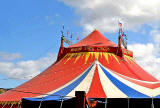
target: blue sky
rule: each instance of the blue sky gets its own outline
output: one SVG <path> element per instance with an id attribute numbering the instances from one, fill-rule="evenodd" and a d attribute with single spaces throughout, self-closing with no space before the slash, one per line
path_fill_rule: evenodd
<path id="1" fill-rule="evenodd" d="M 160 80 L 160 76 L 156 70 L 157 70 L 160 65 L 159 47 L 160 37 L 160 26 L 157 24 L 160 24 L 160 18 L 158 13 L 160 9 L 159 7 L 160 3 L 158 0 L 154 0 L 151 4 L 149 1 L 141 0 L 141 2 L 137 0 L 133 3 L 126 0 L 120 1 L 118 2 L 110 0 L 107 2 L 104 0 L 87 0 L 89 1 L 83 0 L 76 1 L 74 0 L 16 0 L 12 1 L 6 0 L 0 2 L 0 69 L 0 88 L 11 88 L 16 86 L 24 82 L 33 76 L 37 75 L 51 64 L 56 59 L 56 55 L 58 51 L 60 43 L 60 39 L 62 24 L 66 25 L 65 26 L 65 33 L 67 29 L 68 30 L 73 33 L 73 37 L 72 41 L 77 43 L 76 36 L 79 35 L 80 39 L 84 38 L 87 34 L 91 32 L 96 28 L 101 32 L 108 38 L 117 44 L 117 33 L 118 35 L 117 19 L 121 20 L 124 26 L 124 30 L 128 37 L 128 45 L 130 49 L 134 51 L 137 62 L 146 70 L 152 74 Z M 23 78 L 23 79 L 19 80 L 10 78 Z M 151 67 L 150 62 L 154 62 Z M 25 78 L 22 77 L 29 77 Z"/>
<path id="2" fill-rule="evenodd" d="M 0 34 L 1 32 L 1 50 L 5 51 L 6 52 L 21 52 L 25 59 L 35 59 L 38 53 L 42 54 L 44 50 L 52 45 L 56 45 L 54 49 L 52 49 L 53 53 L 58 51 L 57 47 L 59 46 L 58 40 L 60 36 L 60 32 L 62 24 L 64 23 L 67 27 L 76 32 L 79 31 L 75 29 L 80 29 L 79 27 L 74 24 L 74 20 L 72 19 L 76 19 L 80 17 L 79 16 L 75 16 L 72 8 L 70 8 L 61 3 L 54 0 L 41 1 L 37 0 L 21 0 L 16 0 L 9 3 L 6 1 L 0 5 L 1 15 L 1 19 L 0 23 L 1 27 Z"/>

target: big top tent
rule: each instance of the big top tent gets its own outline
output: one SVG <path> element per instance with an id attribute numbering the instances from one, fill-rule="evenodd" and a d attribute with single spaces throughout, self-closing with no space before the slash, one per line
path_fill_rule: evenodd
<path id="1" fill-rule="evenodd" d="M 160 98 L 160 82 L 140 67 L 134 60 L 133 56 L 133 52 L 123 48 L 119 48 L 119 46 L 109 40 L 104 36 L 97 30 L 94 30 L 92 33 L 79 42 L 68 47 L 64 47 L 64 41 L 62 37 L 61 41 L 61 45 L 57 59 L 58 60 L 54 63 L 43 72 L 37 76 L 25 83 L 0 95 L 0 108 L 4 108 L 15 107 L 15 108 L 21 105 L 23 98 L 30 101 L 46 101 L 61 101 L 62 99 L 66 100 L 75 97 L 75 91 L 85 91 L 87 97 L 90 98 Z"/>

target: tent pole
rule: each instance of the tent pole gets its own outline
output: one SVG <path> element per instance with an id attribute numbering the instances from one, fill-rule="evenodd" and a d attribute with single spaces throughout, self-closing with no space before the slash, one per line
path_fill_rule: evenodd
<path id="1" fill-rule="evenodd" d="M 130 107 L 129 104 L 129 97 L 128 100 L 128 108 Z"/>
<path id="2" fill-rule="evenodd" d="M 107 97 L 105 100 L 105 108 L 107 108 Z"/>
<path id="3" fill-rule="evenodd" d="M 152 106 L 151 104 L 152 108 L 154 108 L 153 97 L 152 98 Z"/>
<path id="4" fill-rule="evenodd" d="M 64 99 L 64 97 L 62 97 L 62 100 L 60 108 L 62 108 L 63 103 Z"/>
<path id="5" fill-rule="evenodd" d="M 40 108 L 41 108 L 42 100 L 43 102 L 43 97 L 42 97 L 39 107 Z"/>

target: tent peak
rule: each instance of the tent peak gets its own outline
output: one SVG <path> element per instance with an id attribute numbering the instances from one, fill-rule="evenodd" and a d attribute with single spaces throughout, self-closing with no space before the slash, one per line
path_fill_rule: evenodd
<path id="1" fill-rule="evenodd" d="M 87 36 L 83 39 L 77 43 L 73 45 L 69 46 L 70 47 L 74 47 L 89 46 L 111 46 L 116 47 L 117 45 L 116 44 L 112 42 L 108 39 L 96 29 Z"/>

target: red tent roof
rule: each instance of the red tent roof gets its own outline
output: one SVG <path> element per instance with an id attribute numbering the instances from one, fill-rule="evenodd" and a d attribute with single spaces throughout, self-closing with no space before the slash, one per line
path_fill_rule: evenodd
<path id="1" fill-rule="evenodd" d="M 91 33 L 85 38 L 79 42 L 73 45 L 72 45 L 68 47 L 72 47 L 87 46 L 117 46 L 117 45 L 109 40 L 97 30 L 95 30 Z"/>

